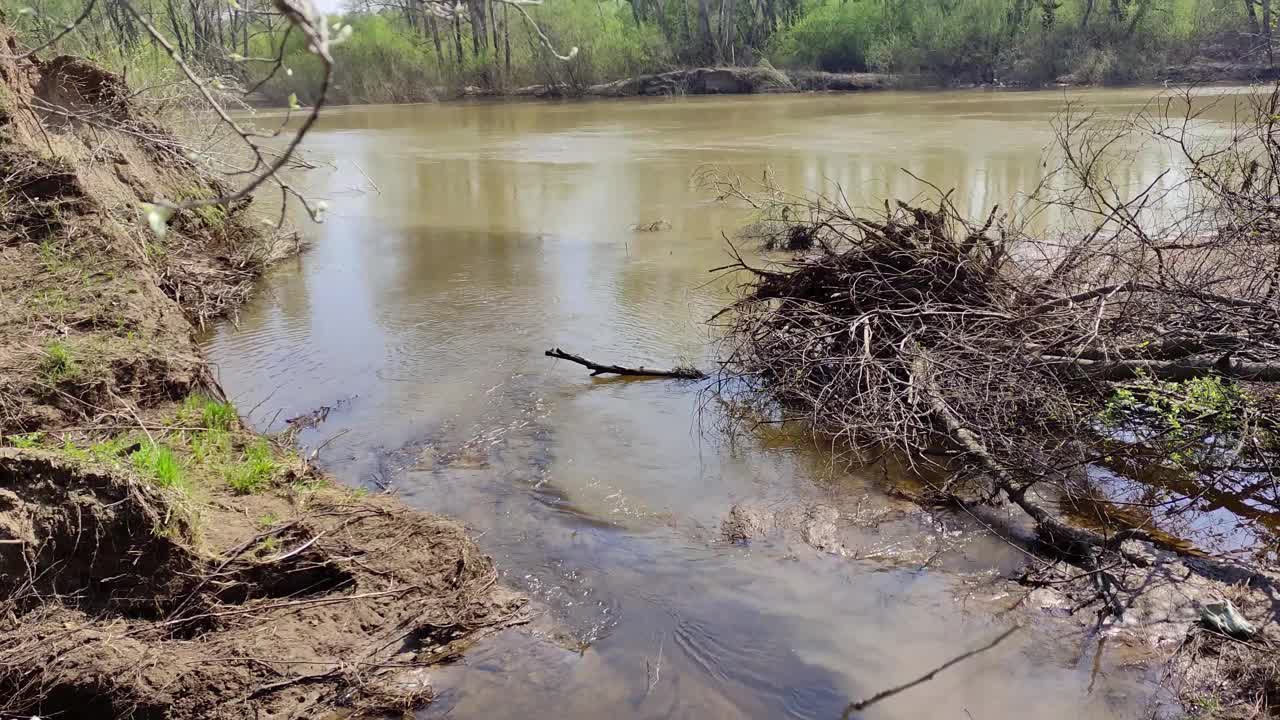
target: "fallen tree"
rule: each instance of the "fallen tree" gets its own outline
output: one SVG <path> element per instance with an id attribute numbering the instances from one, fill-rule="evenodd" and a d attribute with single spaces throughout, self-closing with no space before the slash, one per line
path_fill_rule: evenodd
<path id="1" fill-rule="evenodd" d="M 1225 139 L 1201 131 L 1208 100 L 1185 93 L 1164 98 L 1128 119 L 1103 119 L 1070 107 L 1056 120 L 1057 141 L 1046 181 L 1020 208 L 972 219 L 957 210 L 950 193 L 929 184 L 932 200 L 886 203 L 878 210 L 855 210 L 842 193 L 816 198 L 789 196 L 768 181 L 749 191 L 740 180 L 708 174 L 704 179 L 721 198 L 738 200 L 757 210 L 744 235 L 767 252 L 791 251 L 749 262 L 737 249 L 727 270 L 738 278 L 739 297 L 716 317 L 725 337 L 719 374 L 712 386 L 747 423 L 798 421 L 863 462 L 890 452 L 909 460 L 930 490 L 921 499 L 959 507 L 1034 556 L 1018 583 L 1052 594 L 1069 615 L 1098 606 L 1089 636 L 1102 637 L 1102 627 L 1147 627 L 1143 645 L 1172 639 L 1166 678 L 1187 709 L 1210 700 L 1250 718 L 1274 712 L 1280 692 L 1280 580 L 1280 293 L 1280 91 L 1254 96 Z M 1156 142 L 1173 150 L 1176 168 L 1135 191 L 1110 180 L 1126 176 L 1133 146 Z M 1257 635 L 1244 641 L 1216 631 L 1203 614 L 1226 598 L 1239 602 L 1257 624 Z M 1184 624 L 1172 633 L 1145 623 L 1177 617 Z M 1232 539 L 1231 553 L 1211 545 L 1213 535 Z"/>
<path id="2" fill-rule="evenodd" d="M 940 494 L 961 502 L 1007 500 L 1029 516 L 1046 551 L 1092 570 L 1127 539 L 1143 538 L 1182 552 L 1189 546 L 1162 533 L 1151 515 L 1099 518 L 1090 529 L 1068 521 L 1042 495 L 1051 487 L 1070 497 L 1081 470 L 1135 444 L 1158 447 L 1161 461 L 1191 470 L 1212 458 L 1220 471 L 1202 481 L 1250 488 L 1263 503 L 1275 504 L 1278 448 L 1275 418 L 1263 409 L 1280 372 L 1280 141 L 1275 134 L 1280 91 L 1251 99 L 1251 112 L 1224 143 L 1206 144 L 1194 133 L 1206 105 L 1188 92 L 1122 121 L 1104 120 L 1069 107 L 1057 121 L 1056 164 L 1039 192 L 1016 214 L 995 209 L 977 221 L 964 217 L 942 189 L 926 204 L 887 201 L 880 211 L 856 211 L 842 195 L 813 199 L 790 196 L 769 185 L 749 192 L 738 179 L 710 177 L 719 196 L 744 200 L 760 212 L 751 230 L 765 247 L 799 250 L 791 259 L 755 266 L 738 254 L 727 270 L 747 273 L 739 299 L 721 315 L 726 341 L 719 388 L 751 416 L 802 421 L 858 451 L 892 449 L 952 471 Z M 1128 195 L 1109 179 L 1132 143 L 1155 139 L 1176 149 L 1186 179 L 1169 183 L 1166 175 Z M 1073 222 L 1073 233 L 1033 233 L 1024 219 L 1048 209 Z M 1274 535 L 1260 542 L 1259 557 L 1275 555 Z"/>

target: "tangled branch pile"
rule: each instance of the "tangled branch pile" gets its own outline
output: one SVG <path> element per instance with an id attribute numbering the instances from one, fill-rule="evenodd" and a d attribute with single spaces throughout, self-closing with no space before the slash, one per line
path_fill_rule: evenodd
<path id="1" fill-rule="evenodd" d="M 1188 96 L 1179 117 L 1172 102 L 1162 105 L 1158 133 L 1151 113 L 1117 124 L 1068 110 L 1057 123 L 1060 166 L 1034 203 L 1087 223 L 1083 231 L 1061 240 L 1033 235 L 1016 218 L 996 208 L 981 223 L 967 220 L 940 190 L 936 209 L 899 202 L 876 213 L 858 213 L 845 201 L 792 199 L 771 189 L 761 199 L 734 181 L 716 181 L 720 194 L 750 201 L 762 212 L 767 245 L 814 248 L 787 262 L 756 269 L 740 258 L 729 268 L 749 271 L 750 278 L 727 317 L 727 390 L 863 449 L 895 448 L 916 457 L 951 454 L 963 465 L 942 492 L 1006 498 L 1030 515 L 1043 542 L 1057 554 L 1092 567 L 1101 551 L 1114 550 L 1126 538 L 1160 539 L 1150 517 L 1091 530 L 1067 525 L 1036 496 L 1043 481 L 1068 490 L 1083 467 L 1129 452 L 1161 453 L 1153 462 L 1174 463 L 1223 494 L 1250 486 L 1247 505 L 1280 511 L 1275 483 L 1277 419 L 1265 411 L 1266 384 L 1280 380 L 1280 237 L 1276 231 L 1278 142 L 1271 131 L 1279 96 L 1256 101 L 1254 121 L 1214 148 L 1191 142 L 1205 105 Z M 1119 148 L 1152 136 L 1184 150 L 1185 181 L 1157 182 L 1129 195 L 1108 180 Z M 1222 389 L 1220 408 L 1203 402 L 1205 382 Z M 1170 397 L 1195 412 L 1169 418 Z"/>

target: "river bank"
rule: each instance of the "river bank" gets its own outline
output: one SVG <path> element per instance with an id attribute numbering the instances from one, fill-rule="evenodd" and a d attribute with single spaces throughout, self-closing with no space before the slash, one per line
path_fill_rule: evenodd
<path id="1" fill-rule="evenodd" d="M 435 694 L 424 669 L 452 657 L 485 633 L 524 620 L 524 599 L 497 583 L 495 567 L 458 524 L 387 498 L 353 492 L 331 482 L 293 448 L 293 433 L 267 438 L 245 428 L 195 341 L 196 328 L 237 310 L 265 269 L 299 250 L 296 240 L 264 227 L 247 202 L 182 211 L 151 229 L 139 206 L 159 198 L 195 199 L 221 196 L 225 188 L 188 158 L 183 141 L 132 100 L 122 80 L 79 59 L 22 57 L 13 36 L 0 29 L 0 46 L 17 57 L 0 63 L 0 164 L 5 174 L 5 203 L 0 212 L 0 640 L 0 712 L 7 715 L 171 719 L 316 716 L 333 710 L 390 711 L 421 704 Z"/>
<path id="2" fill-rule="evenodd" d="M 722 66 L 680 69 L 640 75 L 592 85 L 538 84 L 514 87 L 489 87 L 470 85 L 455 88 L 436 86 L 416 95 L 366 98 L 345 96 L 340 86 L 335 92 L 337 103 L 346 105 L 436 102 L 485 98 L 496 99 L 574 99 L 818 93 L 861 93 L 885 90 L 933 90 L 984 89 L 1032 90 L 1048 87 L 1071 88 L 1132 87 L 1134 83 L 1113 84 L 1093 82 L 1079 75 L 1064 74 L 1046 85 L 1000 81 L 981 83 L 954 81 L 921 75 L 863 72 L 828 72 L 816 70 L 781 70 L 766 66 L 747 67 Z M 1278 77 L 1276 69 L 1260 62 L 1232 62 L 1203 58 L 1191 62 L 1165 67 L 1147 80 L 1153 86 L 1265 83 Z M 250 97 L 251 104 L 265 108 L 284 106 L 284 98 Z"/>
<path id="3" fill-rule="evenodd" d="M 909 77 L 875 73 L 833 73 L 817 71 L 782 71 L 767 67 L 706 67 L 679 70 L 638 76 L 580 88 L 564 85 L 537 85 L 491 92 L 481 88 L 463 88 L 459 95 L 465 97 L 494 96 L 554 98 L 561 97 L 609 98 L 696 95 L 727 95 L 769 93 L 826 92 L 859 92 L 919 86 L 922 82 Z"/>

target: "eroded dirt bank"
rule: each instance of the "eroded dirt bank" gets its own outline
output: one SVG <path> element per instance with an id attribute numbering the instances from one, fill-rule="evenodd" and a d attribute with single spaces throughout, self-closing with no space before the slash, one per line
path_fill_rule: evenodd
<path id="1" fill-rule="evenodd" d="M 121 80 L 75 58 L 30 58 L 0 63 L 0 167 L 5 175 L 0 220 L 0 535 L 0 713 L 71 718 L 169 718 L 316 717 L 336 708 L 362 712 L 400 710 L 429 700 L 433 693 L 425 667 L 453 656 L 485 632 L 524 620 L 524 600 L 498 585 L 493 564 L 455 522 L 333 487 L 292 451 L 288 438 L 264 439 L 244 430 L 193 341 L 195 326 L 235 308 L 264 269 L 295 246 L 261 228 L 248 205 L 209 206 L 175 215 L 163 237 L 147 228 L 138 205 L 158 199 L 216 198 L 223 188 L 187 158 L 182 142 L 137 103 Z M 19 55 L 22 47 L 0 28 L 5 53 Z"/>

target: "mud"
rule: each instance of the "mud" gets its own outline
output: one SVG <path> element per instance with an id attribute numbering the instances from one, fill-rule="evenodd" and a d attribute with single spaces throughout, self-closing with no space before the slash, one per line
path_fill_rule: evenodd
<path id="1" fill-rule="evenodd" d="M 161 238 L 143 223 L 138 204 L 164 198 L 212 198 L 224 194 L 223 184 L 185 159 L 181 140 L 130 95 L 124 81 L 78 58 L 0 61 L 0 170 L 5 178 L 0 233 L 0 447 L 0 494 L 0 715 L 75 718 L 293 718 L 405 711 L 433 698 L 429 667 L 452 658 L 486 633 L 527 620 L 524 599 L 500 586 L 493 563 L 454 521 L 407 509 L 389 497 L 363 497 L 330 484 L 284 443 L 275 445 L 244 430 L 234 416 L 209 418 L 223 395 L 192 337 L 198 324 L 235 310 L 264 270 L 297 245 L 262 229 L 248 202 L 179 213 Z M 265 468 L 252 485 L 234 485 L 254 452 Z M 143 447 L 172 459 L 165 474 L 147 464 Z M 21 47 L 0 28 L 0 44 L 12 55 Z"/>
<path id="2" fill-rule="evenodd" d="M 835 508 L 823 505 L 793 506 L 778 510 L 756 505 L 739 504 L 732 507 L 721 528 L 723 538 L 729 542 L 743 542 L 765 537 L 775 532 L 796 536 L 804 543 L 820 551 L 848 557 L 853 554 L 842 538 L 838 524 L 841 515 Z"/>

